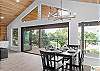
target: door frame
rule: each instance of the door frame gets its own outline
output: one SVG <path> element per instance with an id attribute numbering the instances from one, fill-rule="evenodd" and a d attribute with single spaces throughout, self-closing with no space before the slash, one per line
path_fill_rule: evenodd
<path id="1" fill-rule="evenodd" d="M 81 46 L 82 48 L 81 49 L 83 50 L 83 54 L 87 53 L 85 51 L 86 47 L 85 43 L 86 45 L 84 37 L 85 27 L 86 26 L 95 26 L 100 25 L 100 23 L 97 21 L 93 21 L 89 22 L 83 22 L 79 23 L 79 26 L 81 26 Z"/>

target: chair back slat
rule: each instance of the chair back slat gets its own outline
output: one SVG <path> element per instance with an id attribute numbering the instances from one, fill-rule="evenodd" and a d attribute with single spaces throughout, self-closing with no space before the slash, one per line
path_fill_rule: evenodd
<path id="1" fill-rule="evenodd" d="M 56 65 L 55 58 L 55 53 L 51 52 L 48 52 L 40 51 L 41 55 L 43 68 L 49 68 L 53 69 L 51 68 L 55 69 Z"/>
<path id="2" fill-rule="evenodd" d="M 79 45 L 68 45 L 66 46 L 70 49 L 74 49 L 75 50 L 79 49 Z"/>
<path id="3" fill-rule="evenodd" d="M 44 51 L 40 51 L 42 61 L 43 69 L 44 70 L 57 71 L 58 71 L 61 67 L 63 71 L 64 69 L 64 65 L 65 61 L 64 63 L 65 59 L 69 60 L 71 58 L 67 55 L 65 55 L 60 53 L 52 52 Z M 60 62 L 60 66 L 59 64 Z"/>

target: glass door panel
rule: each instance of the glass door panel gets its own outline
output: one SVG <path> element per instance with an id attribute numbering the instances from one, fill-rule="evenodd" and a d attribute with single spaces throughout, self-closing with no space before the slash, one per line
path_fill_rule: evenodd
<path id="1" fill-rule="evenodd" d="M 28 31 L 24 31 L 23 38 L 24 38 L 23 41 L 23 51 L 27 51 L 32 49 L 30 44 L 31 40 L 30 42 L 31 37 L 30 39 L 31 35 L 30 33 L 32 32 Z"/>
<path id="2" fill-rule="evenodd" d="M 84 22 L 82 26 L 82 23 L 78 28 L 79 35 L 78 35 L 80 43 L 81 46 L 82 44 L 85 46 L 84 47 L 82 46 L 82 47 L 84 50 L 85 56 L 88 57 L 92 58 L 96 58 L 100 57 L 100 26 L 98 25 L 94 25 L 96 24 L 92 25 L 88 24 L 88 26 L 86 22 L 86 25 Z M 84 39 L 84 40 L 81 39 L 85 38 Z M 84 42 L 84 44 L 83 43 Z"/>
<path id="3" fill-rule="evenodd" d="M 99 31 L 100 27 L 100 26 L 85 26 L 84 29 L 84 33 L 85 43 L 85 47 L 86 55 L 89 57 L 93 57 L 98 58 L 100 55 L 100 29 Z"/>
<path id="4" fill-rule="evenodd" d="M 56 48 L 59 48 L 66 44 L 67 46 L 68 42 L 68 28 L 66 27 L 64 28 L 56 28 L 46 29 L 42 29 L 41 31 L 42 35 L 41 36 L 42 46 L 45 47 L 51 46 L 51 45 Z"/>
<path id="5" fill-rule="evenodd" d="M 32 30 L 32 50 L 36 49 L 34 48 L 39 48 L 39 30 Z"/>

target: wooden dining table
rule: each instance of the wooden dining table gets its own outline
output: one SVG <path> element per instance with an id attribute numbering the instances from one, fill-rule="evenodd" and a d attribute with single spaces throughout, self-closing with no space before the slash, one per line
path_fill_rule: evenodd
<path id="1" fill-rule="evenodd" d="M 68 57 L 69 59 L 70 57 L 70 71 L 72 71 L 73 58 L 77 55 L 78 55 L 78 60 L 80 57 L 81 49 L 76 49 L 78 50 L 73 50 L 75 51 L 71 50 L 73 51 L 69 50 L 63 52 L 59 50 L 51 50 L 53 51 L 49 50 L 46 50 L 46 52 L 50 52 L 63 54 L 64 55 Z M 79 68 L 82 68 L 81 67 L 81 61 L 79 61 Z M 82 69 L 80 69 L 80 70 L 81 70 Z"/>

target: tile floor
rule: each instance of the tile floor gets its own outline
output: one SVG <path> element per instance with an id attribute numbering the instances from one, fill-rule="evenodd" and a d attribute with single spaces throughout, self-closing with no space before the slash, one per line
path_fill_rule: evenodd
<path id="1" fill-rule="evenodd" d="M 42 65 L 40 56 L 32 54 L 25 53 L 21 52 L 11 52 L 13 53 L 9 53 L 9 58 L 8 58 L 4 60 L 0 61 L 0 71 L 42 71 Z M 84 70 L 85 71 L 91 71 L 90 68 L 91 70 L 90 66 L 85 65 Z M 100 67 L 97 67 L 96 71 L 100 71 Z M 97 61 L 96 65 L 98 63 Z M 89 60 L 88 61 L 91 63 Z"/>

